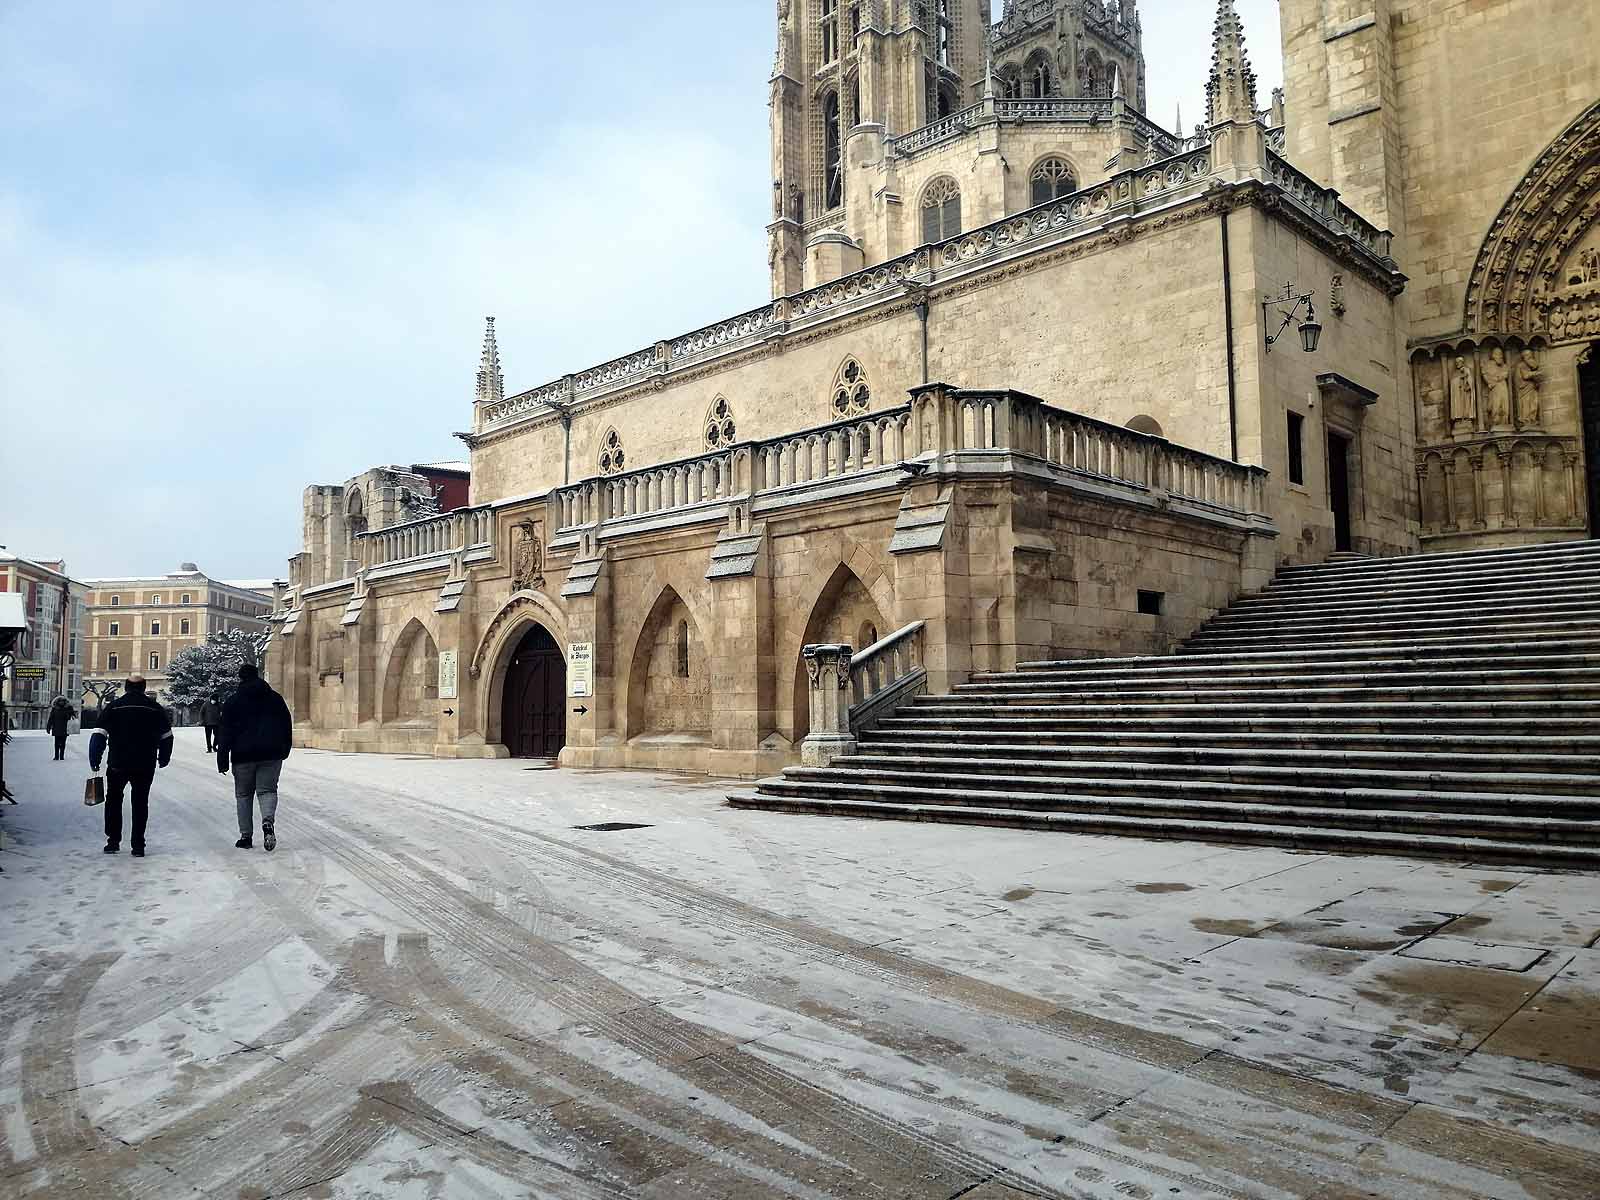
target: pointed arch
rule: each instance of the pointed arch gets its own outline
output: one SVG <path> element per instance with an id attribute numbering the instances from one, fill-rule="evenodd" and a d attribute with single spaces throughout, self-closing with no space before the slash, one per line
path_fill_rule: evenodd
<path id="1" fill-rule="evenodd" d="M 510 597 L 491 620 L 477 646 L 468 675 L 478 683 L 475 707 L 478 727 L 489 744 L 502 743 L 502 704 L 507 669 L 517 647 L 535 624 L 544 628 L 565 656 L 569 651 L 569 636 L 565 616 L 561 608 L 544 592 L 522 591 Z"/>
<path id="2" fill-rule="evenodd" d="M 918 207 L 922 224 L 922 242 L 926 244 L 939 242 L 958 236 L 962 228 L 962 205 L 961 190 L 955 179 L 947 175 L 934 177 L 923 189 Z"/>
<path id="3" fill-rule="evenodd" d="M 628 739 L 651 734 L 710 735 L 710 681 L 704 627 L 677 588 L 670 583 L 662 583 L 656 592 L 631 653 L 625 677 L 626 683 L 624 737 Z M 681 651 L 685 671 L 677 671 Z M 680 651 L 680 628 L 684 639 Z"/>
<path id="4" fill-rule="evenodd" d="M 1548 333 L 1552 342 L 1581 341 L 1593 336 L 1582 326 L 1569 328 L 1569 305 L 1564 294 L 1577 287 L 1590 303 L 1595 285 L 1600 285 L 1600 102 L 1595 102 L 1559 135 L 1533 163 L 1490 226 L 1470 276 L 1465 299 L 1464 329 L 1468 332 Z M 1593 240 L 1595 279 L 1586 283 L 1580 258 Z"/>
<path id="5" fill-rule="evenodd" d="M 1077 189 L 1077 173 L 1068 159 L 1060 152 L 1052 152 L 1037 160 L 1029 172 L 1030 206 L 1035 206 L 1053 201 L 1069 195 Z"/>
<path id="6" fill-rule="evenodd" d="M 1050 53 L 1043 48 L 1039 48 L 1029 55 L 1024 64 L 1022 75 L 1023 95 L 1029 98 L 1046 98 L 1057 93 L 1054 64 Z"/>
<path id="7" fill-rule="evenodd" d="M 380 722 L 386 724 L 397 721 L 437 721 L 438 679 L 438 649 L 435 637 L 422 620 L 414 617 L 407 622 L 391 645 L 381 675 L 382 683 L 379 716 Z"/>
<path id="8" fill-rule="evenodd" d="M 871 623 L 882 637 L 897 629 L 898 606 L 886 566 L 870 551 L 855 539 L 845 538 L 830 570 L 826 566 L 828 559 L 821 559 L 813 576 L 814 586 L 800 597 L 794 611 L 807 613 L 805 623 L 794 629 L 782 647 L 777 662 L 779 671 L 791 670 L 793 683 L 789 729 L 797 743 L 809 730 L 809 679 L 800 653 L 804 645 L 827 641 L 851 644 L 855 651 L 866 648 L 855 645 L 863 625 Z"/>

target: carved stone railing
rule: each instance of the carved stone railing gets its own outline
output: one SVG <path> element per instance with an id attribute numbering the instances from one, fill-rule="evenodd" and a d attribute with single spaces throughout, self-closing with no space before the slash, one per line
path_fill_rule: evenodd
<path id="1" fill-rule="evenodd" d="M 1029 34 L 1038 26 L 1054 20 L 1056 0 L 1012 0 L 1006 6 L 1003 17 L 991 26 L 992 40 L 995 49 L 1000 49 Z"/>
<path id="2" fill-rule="evenodd" d="M 736 448 L 612 476 L 590 479 L 555 492 L 561 529 L 588 527 L 619 519 L 646 516 L 728 499 L 743 492 L 745 486 L 734 479 L 734 459 L 740 450 Z"/>
<path id="3" fill-rule="evenodd" d="M 854 753 L 858 744 L 850 730 L 848 701 L 852 667 L 852 651 L 849 645 L 824 644 L 803 646 L 802 655 L 808 673 L 810 692 L 810 728 L 800 747 L 802 763 L 808 766 L 827 766 L 838 757 Z"/>
<path id="4" fill-rule="evenodd" d="M 753 487 L 760 492 L 841 477 L 895 464 L 911 457 L 910 404 L 779 438 L 751 444 Z"/>
<path id="5" fill-rule="evenodd" d="M 1111 118 L 1112 99 L 1099 97 L 1046 97 L 995 100 L 996 116 L 1002 120 L 1098 122 Z"/>
<path id="6" fill-rule="evenodd" d="M 887 139 L 886 152 L 903 156 L 919 152 L 957 136 L 976 126 L 984 115 L 985 104 L 980 102 L 902 135 Z"/>
<path id="7" fill-rule="evenodd" d="M 1318 219 L 1324 226 L 1353 239 L 1379 258 L 1391 258 L 1392 235 L 1387 230 L 1380 230 L 1340 201 L 1338 192 L 1319 184 L 1292 166 L 1279 154 L 1269 149 L 1267 156 L 1268 171 L 1273 182 L 1284 191 L 1295 204 Z"/>
<path id="8" fill-rule="evenodd" d="M 490 508 L 471 508 L 359 535 L 354 539 L 357 547 L 356 562 L 368 569 L 414 559 L 435 557 L 491 543 L 493 536 L 493 514 Z"/>
<path id="9" fill-rule="evenodd" d="M 852 656 L 850 664 L 851 700 L 848 716 L 850 733 L 857 734 L 871 730 L 884 713 L 891 712 L 913 695 L 925 689 L 927 678 L 924 657 L 925 623 L 918 620 Z"/>
<path id="10" fill-rule="evenodd" d="M 762 307 L 729 319 L 715 323 L 672 340 L 670 344 L 670 355 L 673 360 L 688 358 L 710 349 L 716 349 L 769 331 L 781 323 L 777 304 L 770 303 Z"/>

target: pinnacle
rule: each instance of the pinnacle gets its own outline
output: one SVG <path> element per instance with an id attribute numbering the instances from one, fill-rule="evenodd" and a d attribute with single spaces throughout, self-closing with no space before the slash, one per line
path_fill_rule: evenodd
<path id="1" fill-rule="evenodd" d="M 494 326 L 495 318 L 490 316 L 486 318 L 486 327 L 476 386 L 476 403 L 494 403 L 504 398 L 504 388 Z"/>
<path id="2" fill-rule="evenodd" d="M 1213 61 L 1207 85 L 1208 124 L 1213 126 L 1230 121 L 1248 123 L 1255 121 L 1257 100 L 1256 78 L 1247 53 L 1242 22 L 1234 6 L 1234 0 L 1219 0 L 1213 38 Z"/>

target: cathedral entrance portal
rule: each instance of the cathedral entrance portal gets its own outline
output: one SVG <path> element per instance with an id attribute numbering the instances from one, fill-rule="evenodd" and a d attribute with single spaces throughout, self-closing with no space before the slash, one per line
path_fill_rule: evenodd
<path id="1" fill-rule="evenodd" d="M 555 758 L 564 746 L 566 733 L 566 662 L 561 650 L 549 632 L 536 624 L 525 635 L 514 652 L 505 676 L 502 716 L 502 740 L 513 758 Z"/>
<path id="2" fill-rule="evenodd" d="M 1587 485 L 1586 489 L 1589 533 L 1591 537 L 1600 537 L 1600 341 L 1592 344 L 1580 363 L 1579 376 L 1585 464 Z"/>

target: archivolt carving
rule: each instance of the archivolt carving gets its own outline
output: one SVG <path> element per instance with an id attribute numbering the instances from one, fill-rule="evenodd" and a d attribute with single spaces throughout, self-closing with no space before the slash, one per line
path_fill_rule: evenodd
<path id="1" fill-rule="evenodd" d="M 1466 298 L 1466 329 L 1477 333 L 1510 332 L 1547 334 L 1553 343 L 1600 337 L 1600 103 L 1596 103 L 1567 128 L 1536 161 L 1492 224 L 1469 281 Z"/>
<path id="2" fill-rule="evenodd" d="M 509 624 L 525 615 L 533 617 L 551 633 L 558 643 L 565 643 L 565 629 L 552 622 L 551 606 L 539 597 L 524 594 L 515 596 L 498 612 L 480 640 L 469 670 L 472 679 L 480 678 L 491 650 L 498 646 L 501 634 Z"/>

